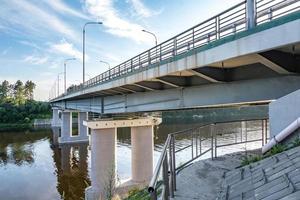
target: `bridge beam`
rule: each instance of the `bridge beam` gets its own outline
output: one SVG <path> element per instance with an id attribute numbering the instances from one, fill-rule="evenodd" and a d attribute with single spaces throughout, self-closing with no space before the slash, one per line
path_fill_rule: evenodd
<path id="1" fill-rule="evenodd" d="M 198 76 L 208 81 L 214 83 L 218 83 L 222 81 L 219 81 L 211 77 L 197 71 L 190 69 L 192 70 L 186 70 L 189 72 L 194 75 Z"/>
<path id="2" fill-rule="evenodd" d="M 152 81 L 161 82 L 162 83 L 170 86 L 176 88 L 180 87 L 180 86 L 175 84 L 168 81 L 167 81 L 157 78 L 153 79 L 152 80 Z"/>
<path id="3" fill-rule="evenodd" d="M 274 71 L 280 74 L 284 74 L 288 75 L 289 74 L 293 74 L 284 68 L 275 63 L 263 56 L 259 54 L 255 54 L 254 56 L 255 56 L 257 61 L 258 61 L 262 64 Z"/>

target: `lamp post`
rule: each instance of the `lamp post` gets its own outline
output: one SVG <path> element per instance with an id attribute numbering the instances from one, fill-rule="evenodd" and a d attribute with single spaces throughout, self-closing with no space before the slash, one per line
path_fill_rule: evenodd
<path id="1" fill-rule="evenodd" d="M 57 87 L 58 91 L 57 89 L 57 95 L 58 97 L 60 92 L 59 81 L 60 81 L 59 76 L 65 72 L 60 72 L 62 73 L 58 73 L 57 78 L 57 82 L 58 82 Z"/>
<path id="2" fill-rule="evenodd" d="M 65 59 L 64 62 L 64 91 L 66 94 L 66 87 L 67 89 L 66 84 L 66 75 L 67 77 L 66 72 L 66 68 L 67 62 L 72 60 L 76 60 L 76 58 L 67 58 L 69 59 Z"/>
<path id="3" fill-rule="evenodd" d="M 155 39 L 155 45 L 156 47 L 158 43 L 157 39 L 157 36 L 153 33 L 149 31 L 145 30 L 141 30 L 144 32 L 152 35 Z"/>
<path id="4" fill-rule="evenodd" d="M 107 65 L 108 65 L 109 69 L 108 73 L 109 71 L 109 80 L 111 75 L 110 68 L 111 68 L 109 63 L 105 61 L 101 60 L 99 62 L 103 63 Z"/>
<path id="5" fill-rule="evenodd" d="M 83 29 L 83 85 L 85 81 L 85 29 L 87 25 L 89 25 L 93 24 L 98 25 L 96 24 L 100 25 L 103 23 L 101 22 L 88 22 L 84 24 Z"/>

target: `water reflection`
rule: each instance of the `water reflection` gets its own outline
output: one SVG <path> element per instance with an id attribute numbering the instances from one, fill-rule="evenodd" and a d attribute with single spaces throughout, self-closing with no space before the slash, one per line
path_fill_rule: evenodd
<path id="1" fill-rule="evenodd" d="M 90 180 L 88 176 L 88 143 L 80 143 L 78 144 L 65 144 L 58 147 L 53 148 L 53 159 L 56 166 L 57 182 L 57 189 L 62 199 L 79 199 L 84 197 L 84 191 L 88 184 L 90 186 Z"/>
<path id="2" fill-rule="evenodd" d="M 9 163 L 19 166 L 26 164 L 30 165 L 35 162 L 34 161 L 34 153 L 33 148 L 34 150 L 33 144 L 35 141 L 48 137 L 50 132 L 42 133 L 38 133 L 38 134 L 33 132 L 19 133 L 9 132 L 11 133 L 0 133 L 0 165 L 6 165 Z"/>

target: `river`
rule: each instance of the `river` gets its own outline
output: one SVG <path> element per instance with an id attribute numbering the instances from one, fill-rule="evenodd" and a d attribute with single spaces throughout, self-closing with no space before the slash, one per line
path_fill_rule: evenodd
<path id="1" fill-rule="evenodd" d="M 77 144 L 58 146 L 55 141 L 57 134 L 50 129 L 14 132 L 4 132 L 0 133 L 0 199 L 7 200 L 13 200 L 17 199 L 28 200 L 40 199 L 45 200 L 73 199 L 75 200 L 84 198 L 84 190 L 90 183 L 90 149 L 88 144 Z M 123 180 L 130 178 L 131 170 L 130 162 L 131 158 L 130 129 L 118 129 L 117 154 L 117 167 L 118 179 Z M 163 145 L 168 133 L 175 131 L 186 129 L 200 124 L 162 124 L 155 128 L 154 141 L 155 145 L 154 154 L 154 163 L 156 163 L 160 154 Z M 235 151 L 248 150 L 258 148 L 261 144 L 261 142 L 253 144 L 245 144 L 232 148 L 230 147 L 219 150 L 219 155 Z M 251 133 L 251 137 L 256 138 L 260 137 L 259 132 L 260 121 L 249 124 L 248 129 Z M 239 124 L 232 124 L 230 130 L 228 137 L 224 137 L 224 142 L 229 139 L 232 140 L 238 140 L 242 138 L 235 138 L 232 130 L 237 130 L 241 127 Z M 184 136 L 177 139 L 181 145 L 185 145 L 190 142 Z M 176 162 L 181 162 L 180 158 L 184 158 L 191 153 L 187 151 L 181 154 Z"/>

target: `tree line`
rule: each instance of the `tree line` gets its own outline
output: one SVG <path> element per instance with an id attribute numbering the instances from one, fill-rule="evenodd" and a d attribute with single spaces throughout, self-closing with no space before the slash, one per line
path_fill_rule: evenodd
<path id="1" fill-rule="evenodd" d="M 47 118 L 51 116 L 50 110 L 50 106 L 48 102 L 41 102 L 33 100 L 34 89 L 36 88 L 36 84 L 29 80 L 24 83 L 19 80 L 14 83 L 10 83 L 5 79 L 0 85 L 0 125 L 2 124 L 21 123 L 30 124 L 34 119 L 39 118 Z"/>

